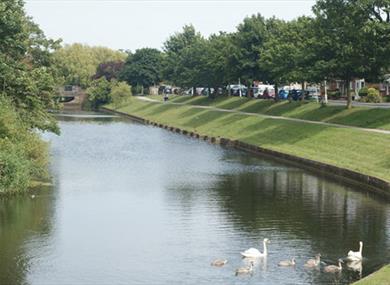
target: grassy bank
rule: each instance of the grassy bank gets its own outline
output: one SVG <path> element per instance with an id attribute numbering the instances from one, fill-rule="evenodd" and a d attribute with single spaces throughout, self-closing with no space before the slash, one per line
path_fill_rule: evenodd
<path id="1" fill-rule="evenodd" d="M 169 104 L 146 102 L 133 98 L 128 104 L 117 109 L 118 111 L 156 121 L 165 124 L 206 135 L 218 137 L 218 136 L 240 141 L 285 153 L 322 162 L 360 172 L 390 181 L 390 147 L 390 135 L 370 133 L 353 129 L 340 128 L 266 118 L 234 113 L 228 113 L 214 110 L 204 109 L 186 105 L 180 106 Z M 116 109 L 111 104 L 107 108 Z"/>
<path id="2" fill-rule="evenodd" d="M 390 130 L 390 109 L 359 107 L 355 107 L 349 110 L 342 106 L 331 106 L 321 107 L 320 103 L 308 102 L 307 103 L 282 101 L 275 104 L 272 100 L 264 100 L 235 97 L 220 97 L 213 99 L 203 96 L 181 96 L 171 95 L 170 102 L 182 103 L 192 105 L 212 106 L 223 109 L 233 109 L 246 112 L 268 115 L 278 116 L 333 123 L 366 128 L 374 128 Z M 163 96 L 150 96 L 150 98 L 156 99 L 162 101 Z"/>
<path id="3" fill-rule="evenodd" d="M 354 285 L 389 285 L 390 283 L 390 265 L 387 265 L 382 268 L 376 272 L 370 275 L 355 283 L 352 284 Z"/>

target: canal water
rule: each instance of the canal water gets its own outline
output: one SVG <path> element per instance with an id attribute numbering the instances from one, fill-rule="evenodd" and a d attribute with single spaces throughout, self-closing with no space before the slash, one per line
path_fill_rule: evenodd
<path id="1" fill-rule="evenodd" d="M 0 201 L 0 284 L 254 284 L 348 284 L 390 262 L 390 205 L 384 199 L 282 163 L 189 138 L 154 127 L 141 125 L 124 119 L 107 116 L 82 114 L 59 116 L 62 135 L 43 134 L 51 145 L 53 187 L 38 189 L 35 196 L 17 197 Z M 362 267 L 349 268 L 345 263 L 340 274 L 323 273 L 323 264 L 320 270 L 303 268 L 304 261 L 321 252 L 323 262 L 333 265 L 351 249 L 357 250 L 360 239 L 364 242 Z M 240 252 L 251 247 L 262 249 L 263 238 L 270 239 L 268 258 L 256 261 L 252 276 L 234 276 L 236 268 L 245 266 L 248 261 L 240 257 Z M 278 261 L 296 257 L 297 266 L 289 268 L 278 267 Z M 216 258 L 228 259 L 228 263 L 221 269 L 209 265 Z"/>

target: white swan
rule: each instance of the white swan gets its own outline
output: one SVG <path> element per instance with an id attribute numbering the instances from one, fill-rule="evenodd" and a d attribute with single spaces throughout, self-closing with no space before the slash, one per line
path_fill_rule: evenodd
<path id="1" fill-rule="evenodd" d="M 241 253 L 242 256 L 248 258 L 254 258 L 263 257 L 267 256 L 268 252 L 267 251 L 267 243 L 269 243 L 270 242 L 268 238 L 265 238 L 263 241 L 263 253 L 261 253 L 258 249 L 252 248 L 249 249 Z"/>
<path id="2" fill-rule="evenodd" d="M 225 259 L 218 259 L 214 260 L 211 264 L 211 266 L 221 267 L 225 265 L 227 262 L 227 260 Z"/>
<path id="3" fill-rule="evenodd" d="M 355 251 L 357 252 L 350 250 L 348 253 L 348 255 L 346 259 L 349 261 L 358 261 L 362 260 L 362 255 L 363 243 L 361 240 L 359 243 L 359 251 Z"/>
<path id="4" fill-rule="evenodd" d="M 236 276 L 242 274 L 247 274 L 252 272 L 253 271 L 253 267 L 254 263 L 255 262 L 251 261 L 249 266 L 247 267 L 242 267 L 237 269 L 235 274 Z"/>
<path id="5" fill-rule="evenodd" d="M 342 271 L 342 267 L 341 263 L 343 262 L 340 258 L 338 261 L 338 266 L 334 265 L 329 265 L 325 267 L 324 268 L 324 272 L 333 273 L 334 273 Z"/>
<path id="6" fill-rule="evenodd" d="M 279 262 L 278 265 L 279 266 L 284 267 L 295 266 L 296 263 L 295 258 L 290 259 L 292 260 L 284 260 Z"/>
<path id="7" fill-rule="evenodd" d="M 320 265 L 320 260 L 321 254 L 317 254 L 315 257 L 315 259 L 310 259 L 303 265 L 306 267 L 307 267 L 311 268 L 316 267 Z"/>

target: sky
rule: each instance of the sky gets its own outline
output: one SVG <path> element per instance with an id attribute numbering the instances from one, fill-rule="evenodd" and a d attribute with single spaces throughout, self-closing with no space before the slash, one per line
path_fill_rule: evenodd
<path id="1" fill-rule="evenodd" d="M 193 24 L 197 31 L 206 36 L 220 31 L 233 32 L 239 23 L 247 16 L 258 13 L 268 18 L 274 16 L 282 19 L 289 20 L 302 15 L 312 15 L 311 8 L 314 4 L 315 0 L 227 0 L 104 0 L 25 0 L 27 14 L 33 18 L 49 38 L 57 39 L 61 38 L 64 43 L 70 44 L 76 42 L 96 46 L 104 46 L 116 49 L 121 49 L 134 51 L 139 48 L 148 47 L 161 49 L 165 40 L 171 35 L 180 31 L 185 24 Z"/>

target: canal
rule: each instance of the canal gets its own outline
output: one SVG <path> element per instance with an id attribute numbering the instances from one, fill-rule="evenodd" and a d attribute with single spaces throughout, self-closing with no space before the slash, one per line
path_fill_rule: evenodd
<path id="1" fill-rule="evenodd" d="M 381 198 L 359 191 L 353 187 L 272 160 L 225 148 L 149 126 L 142 125 L 120 118 L 97 114 L 59 115 L 62 136 L 43 134 L 44 138 L 51 143 L 51 171 L 53 186 L 36 190 L 35 197 L 27 196 L 10 198 L 0 201 L 0 284 L 271 284 L 348 284 L 367 275 L 390 261 L 390 204 Z M 356 251 L 360 240 L 364 241 L 362 268 L 349 268 L 345 263 L 340 274 L 325 273 L 321 270 L 303 268 L 305 261 L 320 252 L 325 264 L 334 264 L 351 249 Z M 235 277 L 235 269 L 248 263 L 240 257 L 240 252 L 251 247 L 262 249 L 263 238 L 270 239 L 268 258 L 257 261 L 252 275 Z M 296 257 L 297 265 L 291 268 L 278 267 L 278 261 Z M 227 259 L 228 263 L 222 268 L 211 267 L 210 262 L 217 258 Z"/>

